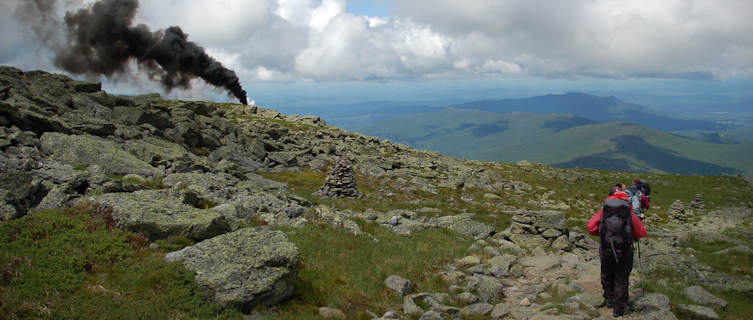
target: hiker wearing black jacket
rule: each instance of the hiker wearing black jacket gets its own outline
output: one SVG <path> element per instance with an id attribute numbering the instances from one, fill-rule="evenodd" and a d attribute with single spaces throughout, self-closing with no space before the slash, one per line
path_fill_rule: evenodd
<path id="1" fill-rule="evenodd" d="M 624 314 L 629 296 L 629 278 L 633 265 L 633 249 L 632 242 L 646 236 L 647 232 L 640 219 L 632 212 L 627 194 L 615 186 L 610 188 L 610 196 L 606 198 L 604 205 L 600 211 L 593 215 L 587 224 L 589 233 L 600 237 L 599 253 L 601 265 L 601 281 L 603 290 L 604 304 L 608 307 L 613 307 L 613 316 L 620 317 Z"/>

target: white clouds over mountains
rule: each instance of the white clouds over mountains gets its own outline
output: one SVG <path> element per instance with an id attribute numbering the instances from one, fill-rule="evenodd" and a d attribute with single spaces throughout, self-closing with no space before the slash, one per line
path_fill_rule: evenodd
<path id="1" fill-rule="evenodd" d="M 196 42 L 207 48 L 208 52 L 237 73 L 243 82 L 262 81 L 404 79 L 460 78 L 487 76 L 581 77 L 586 76 L 617 78 L 663 77 L 674 78 L 723 78 L 753 76 L 753 35 L 748 22 L 753 16 L 753 0 L 664 0 L 660 1 L 576 0 L 534 0 L 524 1 L 502 0 L 399 0 L 392 3 L 393 16 L 387 17 L 367 17 L 348 13 L 346 0 L 142 0 L 137 20 L 155 29 L 178 25 Z M 0 49 L 14 51 L 0 53 L 0 64 L 29 63 L 21 49 L 26 47 L 26 36 L 3 36 Z M 19 30 L 5 27 L 11 22 L 4 16 L 0 25 L 6 30 Z"/>

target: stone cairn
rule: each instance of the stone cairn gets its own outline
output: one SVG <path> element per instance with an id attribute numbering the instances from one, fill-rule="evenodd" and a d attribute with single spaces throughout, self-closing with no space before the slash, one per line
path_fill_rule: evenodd
<path id="1" fill-rule="evenodd" d="M 690 208 L 696 210 L 703 210 L 705 209 L 705 205 L 702 199 L 702 195 L 699 193 L 700 194 L 696 194 L 690 205 Z"/>
<path id="2" fill-rule="evenodd" d="M 569 231 L 567 225 L 567 218 L 563 212 L 550 210 L 546 211 L 529 211 L 523 210 L 513 214 L 509 237 L 511 241 L 516 243 L 522 247 L 527 247 L 531 248 L 539 246 L 549 248 L 567 251 L 571 251 L 572 245 L 569 236 Z"/>
<path id="3" fill-rule="evenodd" d="M 334 166 L 325 180 L 324 184 L 315 194 L 323 198 L 340 198 L 345 197 L 358 198 L 362 197 L 362 193 L 357 188 L 355 178 L 355 174 L 351 164 L 347 159 L 340 159 Z"/>
<path id="4" fill-rule="evenodd" d="M 673 220 L 681 222 L 687 222 L 687 217 L 685 209 L 685 207 L 681 201 L 677 200 L 670 206 L 669 210 L 668 215 L 671 220 Z"/>

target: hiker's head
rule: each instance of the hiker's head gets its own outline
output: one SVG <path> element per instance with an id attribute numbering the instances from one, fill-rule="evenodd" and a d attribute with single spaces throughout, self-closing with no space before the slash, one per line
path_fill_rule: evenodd
<path id="1" fill-rule="evenodd" d="M 641 180 L 639 179 L 634 179 L 633 182 L 634 185 L 639 185 L 641 182 Z"/>
<path id="2" fill-rule="evenodd" d="M 609 194 L 611 196 L 616 195 L 614 194 L 621 191 L 621 190 L 620 186 L 616 186 L 618 185 L 610 187 Z"/>

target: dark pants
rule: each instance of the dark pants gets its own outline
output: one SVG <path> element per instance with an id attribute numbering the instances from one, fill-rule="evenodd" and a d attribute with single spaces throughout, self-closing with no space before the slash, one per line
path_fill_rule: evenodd
<path id="1" fill-rule="evenodd" d="M 601 282 L 604 293 L 603 294 L 604 299 L 612 302 L 615 314 L 623 314 L 627 305 L 629 297 L 629 278 L 633 265 L 633 249 L 624 250 L 618 257 L 616 262 L 611 250 L 600 250 L 601 272 Z"/>

